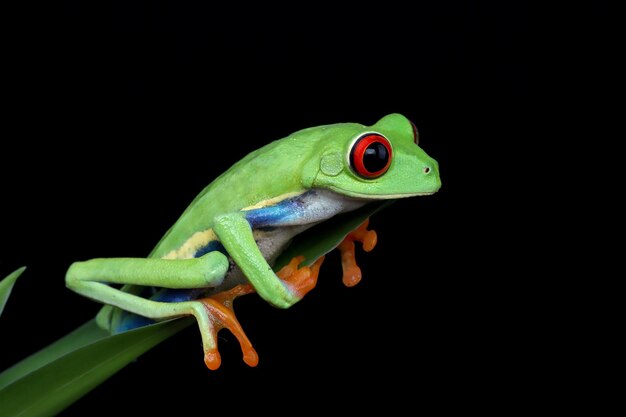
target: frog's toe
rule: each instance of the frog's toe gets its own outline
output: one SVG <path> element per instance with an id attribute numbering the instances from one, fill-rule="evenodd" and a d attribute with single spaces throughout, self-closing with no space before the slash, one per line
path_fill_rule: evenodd
<path id="1" fill-rule="evenodd" d="M 361 242 L 364 251 L 369 252 L 377 245 L 377 235 L 375 231 L 367 229 L 370 219 L 366 219 L 360 226 L 346 236 L 344 240 L 337 247 L 341 254 L 343 274 L 343 282 L 345 286 L 352 287 L 359 283 L 362 277 L 362 273 L 360 267 L 356 264 L 355 249 L 355 241 Z"/>

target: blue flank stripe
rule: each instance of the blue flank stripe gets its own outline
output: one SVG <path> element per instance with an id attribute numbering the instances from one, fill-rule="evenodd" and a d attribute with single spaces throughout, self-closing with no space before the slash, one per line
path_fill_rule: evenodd
<path id="1" fill-rule="evenodd" d="M 309 192 L 284 200 L 274 205 L 247 211 L 245 215 L 252 228 L 255 229 L 276 226 L 292 221 L 298 218 L 299 214 L 303 211 L 304 207 L 303 196 L 314 191 L 309 191 Z"/>
<path id="2" fill-rule="evenodd" d="M 120 333 L 137 328 L 149 325 L 155 323 L 155 321 L 151 319 L 138 315 L 124 312 L 119 324 L 113 331 L 114 334 Z"/>
<path id="3" fill-rule="evenodd" d="M 214 240 L 215 241 L 211 241 L 206 245 L 197 250 L 195 254 L 194 253 L 194 258 L 197 258 L 202 256 L 210 252 L 217 251 L 219 251 L 225 255 L 228 256 L 227 252 L 221 242 Z"/>

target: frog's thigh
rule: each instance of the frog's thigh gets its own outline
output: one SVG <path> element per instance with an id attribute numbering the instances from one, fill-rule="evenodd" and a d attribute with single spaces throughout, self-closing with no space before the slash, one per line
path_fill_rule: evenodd
<path id="1" fill-rule="evenodd" d="M 219 251 L 213 251 L 198 258 L 186 259 L 126 258 L 108 258 L 94 259 L 83 262 L 77 262 L 71 265 L 66 276 L 66 284 L 73 289 L 84 288 L 84 283 L 131 284 L 135 285 L 185 289 L 212 287 L 219 285 L 223 280 L 229 266 L 228 258 Z"/>
<path id="2" fill-rule="evenodd" d="M 150 318 L 163 318 L 189 314 L 188 309 L 183 313 L 180 306 L 174 307 L 175 303 L 161 303 L 145 299 L 134 294 L 122 291 L 106 284 L 112 283 L 187 289 L 218 286 L 223 280 L 229 266 L 228 258 L 220 252 L 215 251 L 198 258 L 178 260 L 127 258 L 94 259 L 89 261 L 74 263 L 67 272 L 66 285 L 75 291 L 89 298 Z M 100 325 L 107 323 L 108 309 L 102 311 L 97 320 Z"/>

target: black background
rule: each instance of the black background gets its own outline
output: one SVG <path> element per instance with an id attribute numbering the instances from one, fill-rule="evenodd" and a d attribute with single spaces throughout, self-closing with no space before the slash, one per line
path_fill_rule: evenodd
<path id="1" fill-rule="evenodd" d="M 20 13 L 7 39 L 7 123 L 1 154 L 2 215 L 0 219 L 0 277 L 25 264 L 29 268 L 17 284 L 0 322 L 2 328 L 0 370 L 42 347 L 91 318 L 100 307 L 64 288 L 64 273 L 71 262 L 96 257 L 145 256 L 192 199 L 209 182 L 248 152 L 301 128 L 344 121 L 372 124 L 387 113 L 400 112 L 413 120 L 420 130 L 422 147 L 440 163 L 443 188 L 436 196 L 402 201 L 371 219 L 381 242 L 372 253 L 357 255 L 364 272 L 363 282 L 353 289 L 343 288 L 338 255 L 328 256 L 317 288 L 289 311 L 274 309 L 254 295 L 237 300 L 237 315 L 261 357 L 255 370 L 243 364 L 235 338 L 220 332 L 221 369 L 213 373 L 204 367 L 199 336 L 193 326 L 144 355 L 65 411 L 64 415 L 83 415 L 94 410 L 112 414 L 122 409 L 140 413 L 161 412 L 165 403 L 175 404 L 180 413 L 273 412 L 280 415 L 335 410 L 355 415 L 381 405 L 389 412 L 431 413 L 456 408 L 483 410 L 513 392 L 521 356 L 514 305 L 521 282 L 506 275 L 522 267 L 510 260 L 516 217 L 509 212 L 518 203 L 507 194 L 510 161 L 516 145 L 524 140 L 527 85 L 525 53 L 527 25 L 525 3 L 437 2 L 414 5 L 412 11 L 391 4 L 343 12 L 334 8 L 275 10 L 234 5 L 229 11 L 210 5 L 152 2 L 113 2 L 101 8 L 87 8 L 78 2 L 65 2 L 55 10 Z"/>

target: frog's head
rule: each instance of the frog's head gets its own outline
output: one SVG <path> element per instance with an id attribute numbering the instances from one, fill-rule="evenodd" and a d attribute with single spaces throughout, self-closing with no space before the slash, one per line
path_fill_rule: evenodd
<path id="1" fill-rule="evenodd" d="M 350 123 L 324 126 L 319 134 L 321 139 L 305 167 L 304 180 L 306 188 L 326 188 L 347 196 L 371 199 L 388 199 L 432 194 L 438 191 L 441 185 L 438 163 L 427 155 L 418 145 L 418 133 L 413 123 L 400 114 L 390 114 L 371 126 L 366 126 Z"/>

